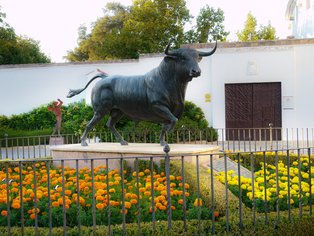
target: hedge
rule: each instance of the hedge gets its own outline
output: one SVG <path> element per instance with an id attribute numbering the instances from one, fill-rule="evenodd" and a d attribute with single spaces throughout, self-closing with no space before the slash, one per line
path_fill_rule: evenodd
<path id="1" fill-rule="evenodd" d="M 230 222 L 229 235 L 252 235 L 256 236 L 273 235 L 281 235 L 285 236 L 292 235 L 304 236 L 313 235 L 314 229 L 314 218 L 306 216 L 302 218 L 293 218 L 289 220 L 286 218 L 282 218 L 278 224 L 269 223 L 267 224 L 262 220 L 258 220 L 255 225 L 248 221 L 244 222 L 241 232 L 236 221 Z M 172 221 L 172 230 L 168 230 L 168 225 L 166 221 L 155 222 L 156 229 L 154 232 L 152 223 L 141 223 L 141 235 L 147 236 L 151 235 L 156 236 L 181 236 L 200 235 L 198 232 L 198 220 L 187 221 L 187 231 L 184 230 L 184 221 Z M 210 235 L 212 230 L 210 221 L 201 221 L 201 235 Z M 134 223 L 130 224 L 126 224 L 126 235 L 138 235 L 138 225 Z M 215 224 L 215 231 L 216 235 L 226 235 L 225 227 L 225 223 L 223 220 Z M 111 225 L 111 235 L 123 235 L 123 230 L 122 225 Z M 81 226 L 81 236 L 88 236 L 93 235 L 93 227 Z M 108 235 L 108 228 L 105 226 L 96 226 L 96 235 Z M 52 227 L 52 235 L 56 236 L 63 235 L 64 231 L 63 227 Z M 35 227 L 24 227 L 24 236 L 30 236 L 35 235 Z M 66 228 L 66 234 L 70 236 L 78 235 L 78 227 L 71 228 Z M 10 230 L 10 236 L 21 236 L 21 228 L 13 227 Z M 42 236 L 49 235 L 49 228 L 38 228 L 38 234 Z M 8 235 L 8 227 L 0 227 L 0 235 Z M 269 218 L 269 222 L 274 222 L 275 218 Z"/>

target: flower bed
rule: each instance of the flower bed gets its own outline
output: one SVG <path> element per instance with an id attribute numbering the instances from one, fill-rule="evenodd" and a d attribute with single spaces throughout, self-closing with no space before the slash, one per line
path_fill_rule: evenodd
<path id="1" fill-rule="evenodd" d="M 272 211 L 276 211 L 277 201 L 278 199 L 279 209 L 282 210 L 287 210 L 290 205 L 291 208 L 299 206 L 300 199 L 303 206 L 305 205 L 309 205 L 311 200 L 311 193 L 314 193 L 314 167 L 309 165 L 310 161 L 313 162 L 313 157 L 303 156 L 300 157 L 300 166 L 296 156 L 291 156 L 292 158 L 290 168 L 288 168 L 287 157 L 283 155 L 280 155 L 278 163 L 278 187 L 277 189 L 276 164 L 264 164 L 264 162 L 255 163 L 257 171 L 254 171 L 254 181 L 252 184 L 252 179 L 243 177 L 240 178 L 240 184 L 242 200 L 248 207 L 252 207 L 254 204 L 258 212 Z M 227 180 L 229 189 L 237 196 L 239 196 L 239 178 L 232 170 L 227 172 Z M 225 183 L 225 172 L 220 172 L 216 177 L 220 182 Z M 242 156 L 240 160 L 245 166 L 250 163 L 250 159 Z M 273 152 L 271 155 L 273 158 L 271 163 L 274 163 L 275 159 Z M 314 199 L 312 196 L 312 203 L 314 203 Z M 236 160 L 234 156 L 230 158 Z M 264 158 L 269 160 L 269 156 Z M 265 205 L 265 201 L 267 202 L 267 206 Z"/>
<path id="2" fill-rule="evenodd" d="M 20 171 L 19 167 L 10 167 L 7 169 L 9 174 L 9 193 L 10 215 L 11 226 L 21 226 L 21 208 L 23 208 L 24 221 L 24 225 L 29 226 L 34 225 L 36 214 L 39 226 L 48 226 L 49 218 L 49 207 L 51 211 L 52 226 L 63 226 L 63 220 L 64 210 L 65 208 L 66 222 L 68 226 L 78 226 L 78 209 L 80 209 L 80 220 L 82 225 L 91 225 L 93 217 L 93 196 L 94 198 L 94 206 L 97 225 L 108 224 L 108 209 L 110 206 L 110 224 L 119 224 L 123 222 L 123 214 L 125 214 L 126 223 L 137 222 L 139 213 L 141 222 L 152 221 L 152 201 L 154 201 L 155 220 L 167 220 L 167 208 L 168 204 L 167 200 L 166 181 L 165 172 L 155 170 L 151 176 L 151 170 L 147 169 L 142 171 L 130 173 L 124 172 L 124 180 L 118 170 L 112 170 L 107 173 L 105 165 L 94 168 L 94 177 L 88 168 L 80 169 L 78 173 L 79 185 L 79 191 L 77 191 L 77 174 L 75 169 L 65 167 L 63 171 L 64 178 L 64 190 L 62 187 L 62 168 L 51 167 L 49 173 L 51 178 L 48 178 L 47 166 L 50 162 L 42 162 L 40 163 L 23 165 L 21 173 L 22 179 L 22 200 L 20 200 Z M 202 219 L 211 219 L 211 213 L 209 209 L 205 207 L 201 198 L 198 204 L 198 199 L 195 193 L 190 193 L 188 184 L 183 185 L 181 176 L 170 175 L 170 186 L 171 198 L 172 220 L 182 220 L 184 213 L 184 204 L 186 207 L 186 219 L 197 219 L 200 208 Z M 0 171 L 0 180 L 4 180 L 0 186 L 0 225 L 6 226 L 8 213 L 7 208 L 7 198 L 6 167 Z M 122 205 L 122 185 L 124 188 L 124 213 Z M 36 176 L 36 193 L 34 190 L 34 176 Z M 92 186 L 92 178 L 94 178 L 94 190 Z M 48 189 L 48 179 L 50 182 L 50 189 Z M 47 199 L 50 194 L 50 203 Z M 152 194 L 154 191 L 154 199 Z M 185 191 L 185 198 L 183 194 Z"/>

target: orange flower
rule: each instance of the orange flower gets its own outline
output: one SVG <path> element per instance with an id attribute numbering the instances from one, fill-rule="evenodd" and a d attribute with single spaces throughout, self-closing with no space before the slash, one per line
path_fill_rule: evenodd
<path id="1" fill-rule="evenodd" d="M 132 204 L 137 204 L 138 201 L 135 199 L 131 199 L 130 202 Z"/>
<path id="2" fill-rule="evenodd" d="M 14 187 L 14 188 L 11 189 L 11 192 L 14 193 L 18 193 L 19 191 L 19 189 Z"/>
<path id="3" fill-rule="evenodd" d="M 97 205 L 96 203 L 96 207 L 98 210 L 102 210 L 104 208 L 104 204 L 102 203 L 98 203 Z"/>
<path id="4" fill-rule="evenodd" d="M 149 213 L 152 213 L 153 212 L 153 208 L 151 206 L 149 209 Z M 154 208 L 154 211 L 158 210 L 157 209 L 156 205 Z"/>
<path id="5" fill-rule="evenodd" d="M 167 207 L 162 205 L 158 208 L 163 211 L 167 209 Z"/>
<path id="6" fill-rule="evenodd" d="M 12 204 L 12 207 L 15 209 L 19 209 L 20 207 L 20 203 L 16 201 L 15 200 Z"/>
<path id="7" fill-rule="evenodd" d="M 131 207 L 131 203 L 126 201 L 124 205 L 125 205 L 125 208 L 130 209 Z"/>
<path id="8" fill-rule="evenodd" d="M 184 201 L 183 199 L 179 199 L 178 202 L 179 204 L 183 205 Z"/>
<path id="9" fill-rule="evenodd" d="M 30 216 L 31 219 L 35 219 L 35 213 L 32 213 Z"/>
<path id="10" fill-rule="evenodd" d="M 7 216 L 7 211 L 6 210 L 2 210 L 1 213 L 2 216 Z"/>
<path id="11" fill-rule="evenodd" d="M 52 207 L 59 207 L 59 202 L 55 201 L 52 202 Z"/>
<path id="12" fill-rule="evenodd" d="M 128 212 L 127 208 L 126 210 L 125 208 L 124 214 L 127 214 Z M 120 213 L 123 213 L 122 209 L 121 211 L 120 209 Z"/>
<path id="13" fill-rule="evenodd" d="M 72 191 L 67 189 L 66 191 L 65 189 L 65 195 L 71 195 Z"/>
<path id="14" fill-rule="evenodd" d="M 98 201 L 103 201 L 105 198 L 102 196 L 97 196 L 96 199 Z"/>
<path id="15" fill-rule="evenodd" d="M 65 201 L 66 205 L 69 205 L 73 202 L 69 199 L 66 199 Z"/>

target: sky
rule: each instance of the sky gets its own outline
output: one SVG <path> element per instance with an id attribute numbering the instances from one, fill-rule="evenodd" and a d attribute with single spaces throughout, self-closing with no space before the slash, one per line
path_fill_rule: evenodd
<path id="1" fill-rule="evenodd" d="M 6 13 L 6 17 L 5 21 L 13 28 L 18 35 L 25 35 L 39 41 L 41 50 L 51 58 L 52 62 L 65 62 L 64 56 L 66 55 L 68 50 L 72 50 L 77 46 L 78 30 L 79 26 L 83 24 L 88 27 L 99 18 L 103 16 L 103 9 L 107 2 L 119 2 L 126 6 L 131 4 L 133 0 L 90 0 L 86 1 L 70 0 L 0 0 L 1 12 Z M 289 33 L 288 28 L 288 23 L 285 19 L 285 13 L 288 0 L 186 0 L 187 7 L 195 18 L 198 14 L 200 9 L 207 4 L 211 7 L 220 8 L 224 11 L 225 19 L 224 23 L 226 31 L 230 31 L 227 41 L 236 41 L 236 32 L 243 29 L 247 15 L 250 11 L 256 17 L 258 25 L 267 25 L 269 22 L 276 29 L 278 38 L 286 38 Z"/>

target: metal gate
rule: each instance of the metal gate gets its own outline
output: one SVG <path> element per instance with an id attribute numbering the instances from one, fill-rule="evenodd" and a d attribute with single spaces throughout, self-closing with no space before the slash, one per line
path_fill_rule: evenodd
<path id="1" fill-rule="evenodd" d="M 281 140 L 282 115 L 281 102 L 281 82 L 275 82 L 273 83 L 251 83 L 229 84 L 225 84 L 225 106 L 226 128 L 227 129 L 226 136 L 227 140 L 267 140 L 271 139 L 276 140 Z"/>

